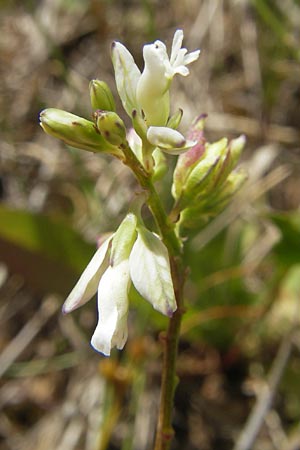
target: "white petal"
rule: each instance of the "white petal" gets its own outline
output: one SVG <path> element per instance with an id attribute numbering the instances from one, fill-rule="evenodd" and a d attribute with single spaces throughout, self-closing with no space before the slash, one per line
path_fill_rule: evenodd
<path id="1" fill-rule="evenodd" d="M 64 314 L 71 312 L 84 304 L 93 297 L 97 290 L 99 281 L 107 266 L 108 262 L 108 249 L 113 236 L 109 236 L 96 252 L 73 289 L 64 303 L 62 310 Z"/>
<path id="2" fill-rule="evenodd" d="M 197 50 L 187 54 L 184 58 L 184 64 L 189 64 L 195 61 L 199 58 L 200 52 L 200 50 Z"/>
<path id="3" fill-rule="evenodd" d="M 176 130 L 166 127 L 149 127 L 147 134 L 147 138 L 151 144 L 157 146 L 162 150 L 167 153 L 176 155 L 188 150 L 197 143 L 194 141 L 186 140 L 183 135 Z"/>
<path id="4" fill-rule="evenodd" d="M 131 279 L 137 291 L 159 311 L 164 315 L 171 316 L 177 307 L 175 297 L 172 280 L 168 253 L 166 248 L 160 239 L 144 227 L 139 229 L 138 237 L 133 247 L 129 260 Z"/>
<path id="5" fill-rule="evenodd" d="M 173 64 L 182 45 L 184 35 L 182 30 L 176 30 L 173 40 L 172 45 L 171 55 L 170 60 L 171 64 Z"/>
<path id="6" fill-rule="evenodd" d="M 107 356 L 109 356 L 112 348 L 116 346 L 118 349 L 122 349 L 126 342 L 128 333 L 127 326 L 128 302 L 128 292 L 130 284 L 129 269 L 128 259 L 115 266 L 107 268 L 100 281 L 98 291 L 98 323 L 91 340 L 91 344 L 93 348 Z"/>
<path id="7" fill-rule="evenodd" d="M 176 130 L 166 127 L 160 127 L 150 126 L 147 133 L 147 138 L 151 144 L 157 146 L 161 148 L 167 148 L 182 147 L 186 141 L 183 135 Z"/>
<path id="8" fill-rule="evenodd" d="M 131 54 L 124 45 L 118 42 L 114 42 L 112 48 L 112 59 L 114 67 L 116 83 L 118 92 L 122 102 L 124 108 L 129 116 L 131 116 L 134 109 L 137 109 L 136 94 L 136 89 L 138 81 L 141 75 L 141 73 L 139 69 L 135 63 L 133 58 Z"/>
<path id="9" fill-rule="evenodd" d="M 185 76 L 189 75 L 190 72 L 188 68 L 183 65 L 181 65 L 177 67 L 174 70 L 174 74 L 179 74 L 183 76 Z"/>

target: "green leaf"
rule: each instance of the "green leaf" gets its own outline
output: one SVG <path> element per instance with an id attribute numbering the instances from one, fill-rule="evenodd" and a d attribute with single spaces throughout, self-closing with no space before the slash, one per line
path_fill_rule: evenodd
<path id="1" fill-rule="evenodd" d="M 54 291 L 65 293 L 91 258 L 94 251 L 93 246 L 84 241 L 80 235 L 64 222 L 57 221 L 45 216 L 21 210 L 14 210 L 1 205 L 0 210 L 0 248 L 1 258 L 13 272 L 21 274 L 33 287 L 45 291 Z"/>

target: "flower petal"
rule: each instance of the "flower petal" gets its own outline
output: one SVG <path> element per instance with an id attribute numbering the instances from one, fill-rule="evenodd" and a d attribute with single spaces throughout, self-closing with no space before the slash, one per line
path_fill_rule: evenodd
<path id="1" fill-rule="evenodd" d="M 182 45 L 184 35 L 182 30 L 178 29 L 180 30 L 176 30 L 176 31 L 173 38 L 171 54 L 170 60 L 171 64 L 173 64 Z"/>
<path id="2" fill-rule="evenodd" d="M 152 304 L 154 308 L 163 314 L 169 316 L 177 309 L 171 274 L 169 258 L 167 250 L 160 238 L 143 227 L 140 227 L 138 231 L 138 237 L 134 245 L 129 258 L 130 273 L 131 279 L 137 291 L 148 301 Z"/>
<path id="3" fill-rule="evenodd" d="M 179 154 L 187 150 L 195 145 L 197 143 L 194 141 L 190 141 L 185 139 L 183 135 L 176 130 L 166 127 L 158 127 L 150 126 L 147 133 L 147 138 L 151 144 L 157 146 L 162 150 L 170 154 Z"/>
<path id="4" fill-rule="evenodd" d="M 118 349 L 122 349 L 126 343 L 128 332 L 127 325 L 128 303 L 128 292 L 130 284 L 129 269 L 128 260 L 124 260 L 119 264 L 115 266 L 110 266 L 103 275 L 100 281 L 98 291 L 98 315 L 99 313 L 98 323 L 91 340 L 91 344 L 95 350 L 100 352 L 109 357 L 112 348 L 116 346 Z"/>
<path id="5" fill-rule="evenodd" d="M 64 303 L 62 310 L 64 314 L 66 314 L 76 309 L 84 304 L 93 297 L 97 290 L 99 281 L 107 266 L 109 257 L 108 254 L 108 250 L 113 236 L 109 236 L 96 252 L 73 289 Z"/>

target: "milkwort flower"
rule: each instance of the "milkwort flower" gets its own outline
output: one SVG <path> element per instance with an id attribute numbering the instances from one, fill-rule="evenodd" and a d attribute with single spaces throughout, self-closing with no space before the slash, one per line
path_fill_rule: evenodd
<path id="1" fill-rule="evenodd" d="M 91 345 L 98 351 L 108 356 L 113 346 L 122 349 L 126 342 L 128 333 L 127 320 L 129 301 L 129 290 L 132 283 L 141 296 L 151 303 L 155 309 L 170 317 L 177 308 L 173 286 L 167 249 L 157 235 L 147 230 L 138 214 L 129 212 L 115 233 L 105 240 L 96 252 L 75 286 L 63 305 L 63 312 L 68 313 L 85 304 L 98 290 L 98 323 L 91 340 Z"/>
<path id="2" fill-rule="evenodd" d="M 143 47 L 144 66 L 143 73 L 139 70 L 132 56 L 125 46 L 119 42 L 114 42 L 112 48 L 112 59 L 115 71 L 116 84 L 124 109 L 133 120 L 135 126 L 136 116 L 144 118 L 146 126 L 145 134 L 151 145 L 169 153 L 178 154 L 192 147 L 196 143 L 187 140 L 168 123 L 170 107 L 169 91 L 173 77 L 177 74 L 184 76 L 189 75 L 189 70 L 186 66 L 198 59 L 200 50 L 188 53 L 186 48 L 182 48 L 183 30 L 176 30 L 173 40 L 171 54 L 169 58 L 165 44 L 158 40 Z"/>

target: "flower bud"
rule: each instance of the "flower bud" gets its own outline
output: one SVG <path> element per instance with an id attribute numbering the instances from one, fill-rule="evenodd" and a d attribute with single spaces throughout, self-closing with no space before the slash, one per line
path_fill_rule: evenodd
<path id="1" fill-rule="evenodd" d="M 213 184 L 219 171 L 222 166 L 223 159 L 227 149 L 227 139 L 224 138 L 213 144 L 206 145 L 205 153 L 201 159 L 197 163 L 190 172 L 182 187 L 177 200 L 180 204 L 181 208 L 184 208 L 192 202 L 197 202 L 198 197 L 205 191 L 206 193 Z M 176 193 L 174 189 L 171 192 Z"/>
<path id="2" fill-rule="evenodd" d="M 148 130 L 147 135 L 148 141 L 153 145 L 158 147 L 167 153 L 175 155 L 187 150 L 192 147 L 196 143 L 193 141 L 187 141 L 182 134 L 177 131 L 170 128 L 164 127 L 157 127 L 151 126 Z"/>
<path id="3" fill-rule="evenodd" d="M 108 85 L 104 81 L 96 80 L 91 81 L 89 85 L 92 108 L 95 110 L 99 109 L 109 111 L 116 111 L 115 102 L 111 91 Z"/>
<path id="4" fill-rule="evenodd" d="M 96 120 L 97 128 L 106 141 L 113 145 L 119 146 L 126 141 L 126 129 L 124 123 L 120 117 L 116 113 L 111 111 L 106 111 L 98 110 L 93 114 Z"/>
<path id="5" fill-rule="evenodd" d="M 245 182 L 247 179 L 247 173 L 243 170 L 238 170 L 230 174 L 222 187 L 215 191 L 212 191 L 208 196 L 204 197 L 199 201 L 184 209 L 180 215 L 179 228 L 180 234 L 185 234 L 185 229 L 199 229 L 210 219 L 214 217 L 218 214 L 225 208 Z"/>
<path id="6" fill-rule="evenodd" d="M 246 142 L 246 138 L 245 135 L 242 135 L 237 138 L 230 141 L 229 146 L 231 157 L 233 169 L 235 167 L 245 146 Z"/>
<path id="7" fill-rule="evenodd" d="M 196 144 L 186 152 L 181 154 L 178 159 L 177 162 L 173 177 L 172 194 L 175 199 L 179 198 L 185 183 L 189 175 L 196 164 L 200 160 L 204 154 L 205 150 L 205 139 L 203 131 L 206 115 L 201 115 L 195 119 L 188 134 L 188 138 L 196 142 Z"/>
<path id="8" fill-rule="evenodd" d="M 40 114 L 40 125 L 46 133 L 61 140 L 67 144 L 73 147 L 94 152 L 106 152 L 121 156 L 120 150 L 110 144 L 101 136 L 94 123 L 85 119 L 65 111 L 53 108 L 43 110 Z"/>

